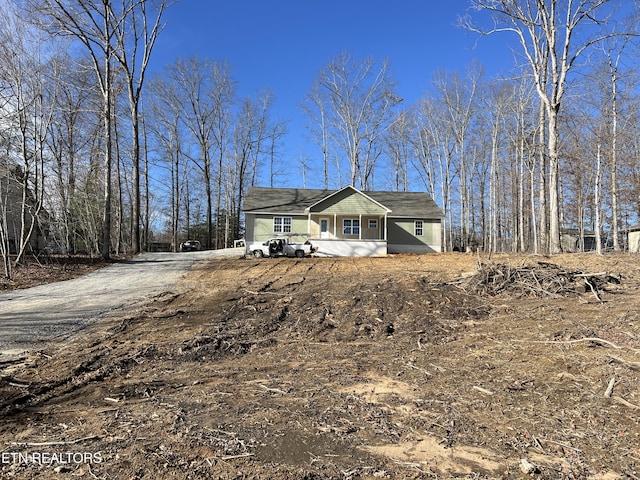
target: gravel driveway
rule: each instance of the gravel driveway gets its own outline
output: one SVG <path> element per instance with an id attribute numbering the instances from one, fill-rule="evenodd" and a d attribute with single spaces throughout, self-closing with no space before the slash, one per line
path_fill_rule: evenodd
<path id="1" fill-rule="evenodd" d="M 144 253 L 129 261 L 112 265 L 77 279 L 0 294 L 0 355 L 15 355 L 35 347 L 43 341 L 66 336 L 84 327 L 92 320 L 108 312 L 126 307 L 144 298 L 171 288 L 194 263 L 218 256 L 241 256 L 245 249 L 226 249 L 222 250 L 181 253 Z"/>

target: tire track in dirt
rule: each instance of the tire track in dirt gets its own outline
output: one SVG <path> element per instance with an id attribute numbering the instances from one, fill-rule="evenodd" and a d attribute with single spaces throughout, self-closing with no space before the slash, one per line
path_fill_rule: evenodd
<path id="1" fill-rule="evenodd" d="M 311 269 L 315 267 L 315 263 L 310 259 L 301 260 L 295 259 L 283 259 L 273 260 L 266 259 L 256 263 L 244 272 L 251 274 L 242 282 L 242 286 L 246 289 L 261 292 L 266 292 L 271 290 L 273 286 L 280 282 L 286 283 L 286 278 L 294 276 L 302 276 L 303 280 Z M 266 268 L 264 268 L 264 263 L 270 261 L 276 262 Z M 289 283 L 294 284 L 301 283 L 297 280 Z"/>

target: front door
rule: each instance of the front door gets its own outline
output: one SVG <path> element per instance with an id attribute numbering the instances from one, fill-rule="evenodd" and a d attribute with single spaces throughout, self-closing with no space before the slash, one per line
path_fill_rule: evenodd
<path id="1" fill-rule="evenodd" d="M 320 238 L 323 239 L 329 238 L 329 219 L 327 218 L 321 218 L 320 221 Z"/>

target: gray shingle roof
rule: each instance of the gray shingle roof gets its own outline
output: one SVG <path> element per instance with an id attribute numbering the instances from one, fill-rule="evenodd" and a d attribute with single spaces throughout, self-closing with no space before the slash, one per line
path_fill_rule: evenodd
<path id="1" fill-rule="evenodd" d="M 244 211 L 250 213 L 274 213 L 305 214 L 305 209 L 337 191 L 335 190 L 279 188 L 278 188 L 250 187 L 244 202 Z M 440 218 L 444 216 L 442 211 L 428 194 L 420 192 L 391 192 L 363 191 L 362 193 L 391 210 L 390 217 L 409 217 Z"/>

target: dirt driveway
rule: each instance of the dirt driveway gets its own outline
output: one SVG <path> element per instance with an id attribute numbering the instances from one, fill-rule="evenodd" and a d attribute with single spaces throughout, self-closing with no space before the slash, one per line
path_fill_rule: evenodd
<path id="1" fill-rule="evenodd" d="M 241 252 L 237 248 L 220 251 L 209 251 L 182 253 L 144 253 L 131 260 L 112 265 L 77 279 L 0 294 L 0 355 L 5 356 L 20 353 L 38 346 L 48 340 L 66 336 L 82 328 L 97 317 L 117 310 L 172 287 L 195 262 L 221 256 L 240 256 Z"/>

